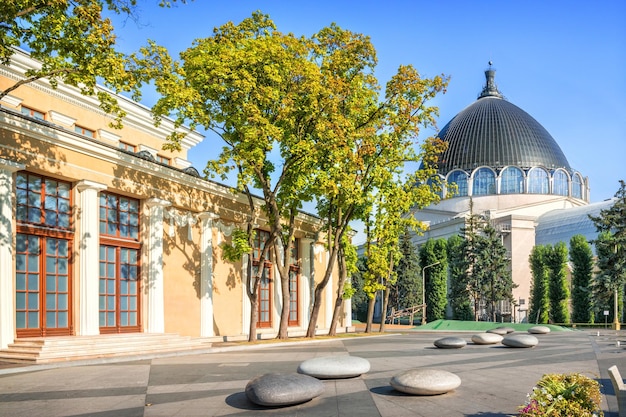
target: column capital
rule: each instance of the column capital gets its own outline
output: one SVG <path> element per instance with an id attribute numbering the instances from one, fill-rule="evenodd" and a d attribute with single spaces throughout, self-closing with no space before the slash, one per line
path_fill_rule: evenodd
<path id="1" fill-rule="evenodd" d="M 20 163 L 0 158 L 0 169 L 11 172 L 16 172 L 16 171 L 25 169 L 25 165 Z"/>
<path id="2" fill-rule="evenodd" d="M 159 207 L 168 207 L 172 205 L 172 203 L 166 200 L 165 200 L 158 198 L 155 197 L 147 199 L 144 202 L 147 206 L 149 208 L 161 206 Z"/>
<path id="3" fill-rule="evenodd" d="M 76 189 L 80 192 L 82 192 L 86 190 L 91 189 L 98 191 L 106 190 L 107 186 L 103 184 L 93 181 L 87 180 L 81 180 L 83 181 L 79 181 L 76 185 Z"/>

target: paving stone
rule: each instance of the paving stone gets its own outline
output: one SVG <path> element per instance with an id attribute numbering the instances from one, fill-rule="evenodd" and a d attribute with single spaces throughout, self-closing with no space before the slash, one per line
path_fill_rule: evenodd
<path id="1" fill-rule="evenodd" d="M 536 346 L 538 343 L 538 339 L 534 336 L 527 334 L 515 334 L 509 335 L 504 337 L 501 343 L 506 346 L 510 347 L 519 348 L 528 348 Z"/>
<path id="2" fill-rule="evenodd" d="M 434 345 L 439 348 L 448 349 L 456 349 L 461 348 L 466 346 L 466 342 L 464 339 L 457 337 L 443 337 L 445 338 L 438 339 L 434 341 Z"/>
<path id="3" fill-rule="evenodd" d="M 395 389 L 401 392 L 414 395 L 423 395 L 423 396 L 444 394 L 459 387 L 461 383 L 461 379 L 457 375 L 447 371 L 434 369 L 422 368 L 418 369 L 411 369 L 403 372 L 392 377 L 389 384 Z"/>
<path id="4" fill-rule="evenodd" d="M 483 345 L 494 344 L 501 343 L 503 339 L 503 336 L 498 334 L 484 332 L 486 333 L 480 333 L 476 334 L 471 337 L 472 342 L 476 344 Z"/>
<path id="5" fill-rule="evenodd" d="M 335 379 L 356 377 L 369 371 L 370 367 L 370 362 L 366 359 L 360 357 L 345 355 L 334 355 L 314 358 L 303 361 L 298 367 L 297 372 L 303 374 L 322 379 Z"/>
<path id="6" fill-rule="evenodd" d="M 322 394 L 324 390 L 324 386 L 321 381 L 308 375 L 296 374 L 285 374 L 269 373 L 257 377 L 249 381 L 245 389 L 246 396 L 249 400 L 258 405 L 274 407 L 298 404 L 309 401 L 314 398 Z"/>
<path id="7" fill-rule="evenodd" d="M 535 326 L 528 329 L 528 333 L 533 334 L 545 334 L 550 333 L 551 329 L 549 327 L 545 326 Z"/>

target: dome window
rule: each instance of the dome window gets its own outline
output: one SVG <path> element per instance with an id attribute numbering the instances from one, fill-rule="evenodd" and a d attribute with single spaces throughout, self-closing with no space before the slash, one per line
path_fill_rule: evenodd
<path id="1" fill-rule="evenodd" d="M 553 176 L 553 194 L 563 196 L 569 196 L 569 178 L 565 171 L 561 170 L 556 170 Z"/>
<path id="2" fill-rule="evenodd" d="M 468 195 L 468 177 L 467 173 L 461 170 L 455 170 L 448 175 L 447 183 L 450 184 L 448 188 L 451 192 L 448 192 L 448 197 L 462 197 Z M 455 184 L 456 190 L 453 189 L 452 184 Z M 454 194 L 451 193 L 454 192 Z"/>
<path id="3" fill-rule="evenodd" d="M 540 168 L 532 168 L 529 173 L 528 188 L 528 192 L 532 194 L 549 194 L 549 180 L 548 173 L 544 169 Z"/>
<path id="4" fill-rule="evenodd" d="M 496 194 L 496 189 L 495 174 L 490 168 L 483 167 L 475 171 L 473 175 L 473 184 L 472 195 L 476 196 L 485 195 Z"/>
<path id="5" fill-rule="evenodd" d="M 572 188 L 572 197 L 580 199 L 582 199 L 582 179 L 580 175 L 581 174 L 576 173 L 573 175 Z"/>
<path id="6" fill-rule="evenodd" d="M 516 194 L 523 193 L 524 189 L 524 175 L 522 171 L 517 167 L 509 166 L 503 170 L 500 176 L 501 178 L 501 194 Z"/>

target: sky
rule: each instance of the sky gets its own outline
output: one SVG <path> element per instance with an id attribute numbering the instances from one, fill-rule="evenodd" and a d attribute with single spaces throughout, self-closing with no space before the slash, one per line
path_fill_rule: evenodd
<path id="1" fill-rule="evenodd" d="M 196 0 L 187 4 L 176 4 L 170 9 L 157 7 L 158 0 L 139 0 L 138 21 L 115 21 L 119 47 L 125 52 L 136 50 L 149 38 L 166 47 L 174 57 L 192 45 L 193 40 L 211 36 L 213 28 L 230 21 L 238 23 L 258 10 L 270 16 L 279 31 L 310 36 L 333 22 L 345 29 L 368 35 L 377 51 L 378 63 L 375 73 L 381 85 L 385 84 L 401 64 L 412 64 L 425 78 L 443 74 L 451 76 L 447 92 L 431 102 L 440 108 L 439 129 L 463 109 L 475 101 L 485 82 L 484 72 L 491 60 L 496 71 L 496 84 L 507 100 L 524 110 L 544 126 L 560 146 L 572 168 L 590 179 L 591 203 L 611 198 L 619 188 L 619 179 L 626 179 L 626 2 L 621 0 L 605 1 L 558 0 L 460 1 L 387 0 L 331 1 Z M 201 172 L 220 139 L 208 138 L 189 152 L 188 159 Z M 146 93 L 142 102 L 151 107 L 157 97 Z M 437 131 L 428 131 L 424 135 L 434 135 Z"/>

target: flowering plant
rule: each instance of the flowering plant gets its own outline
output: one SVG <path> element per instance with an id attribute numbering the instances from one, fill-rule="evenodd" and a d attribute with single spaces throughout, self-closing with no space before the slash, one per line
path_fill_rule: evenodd
<path id="1" fill-rule="evenodd" d="M 601 399 L 600 386 L 597 381 L 578 373 L 570 374 L 545 374 L 538 382 L 531 393 L 527 395 L 527 400 L 524 406 L 519 407 L 520 417 L 530 417 L 543 416 L 564 417 L 568 416 L 577 417 L 600 417 L 604 415 L 600 407 Z"/>

